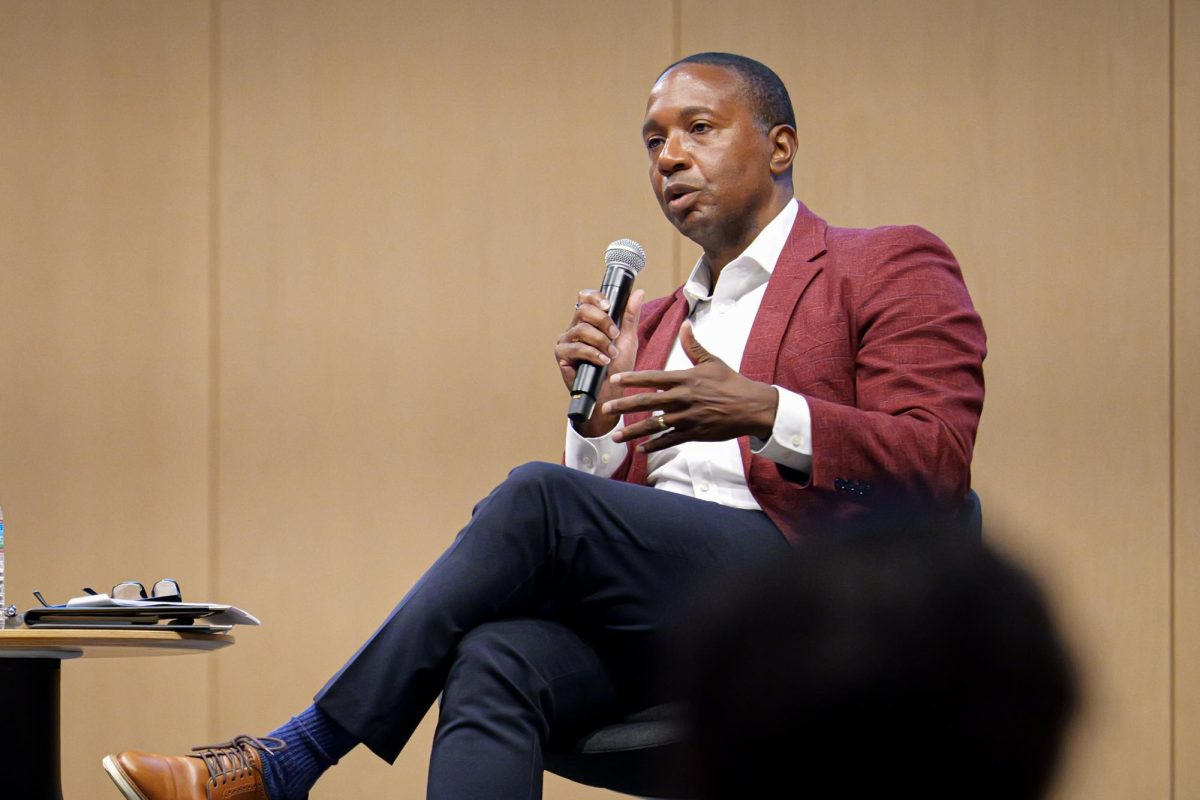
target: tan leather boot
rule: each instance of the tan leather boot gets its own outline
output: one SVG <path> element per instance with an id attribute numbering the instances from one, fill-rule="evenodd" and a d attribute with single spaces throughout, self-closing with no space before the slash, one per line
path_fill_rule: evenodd
<path id="1" fill-rule="evenodd" d="M 278 752 L 286 746 L 281 740 L 240 735 L 229 742 L 194 748 L 191 756 L 169 756 L 133 751 L 106 756 L 102 762 L 105 769 L 127 800 L 270 800 L 263 783 L 261 752 Z"/>

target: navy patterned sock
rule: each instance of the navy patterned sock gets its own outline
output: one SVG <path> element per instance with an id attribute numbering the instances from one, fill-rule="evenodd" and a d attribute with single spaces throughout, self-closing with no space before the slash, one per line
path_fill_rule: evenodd
<path id="1" fill-rule="evenodd" d="M 267 735 L 286 742 L 285 749 L 264 754 L 262 758 L 264 783 L 270 800 L 304 800 L 319 777 L 358 744 L 357 740 L 317 707 L 313 705 Z"/>

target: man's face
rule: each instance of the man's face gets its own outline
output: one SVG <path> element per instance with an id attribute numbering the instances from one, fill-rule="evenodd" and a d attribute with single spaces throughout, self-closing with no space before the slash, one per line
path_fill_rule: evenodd
<path id="1" fill-rule="evenodd" d="M 748 245 L 747 230 L 754 234 L 771 218 L 760 219 L 772 203 L 774 186 L 770 163 L 773 149 L 770 137 L 757 126 L 748 99 L 742 94 L 740 78 L 734 71 L 717 65 L 685 64 L 668 71 L 653 87 L 648 101 L 642 135 L 649 155 L 649 174 L 653 190 L 668 220 L 685 235 L 711 254 Z"/>

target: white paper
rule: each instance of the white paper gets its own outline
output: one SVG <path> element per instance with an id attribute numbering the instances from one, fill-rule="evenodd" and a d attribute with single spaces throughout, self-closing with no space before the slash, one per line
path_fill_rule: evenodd
<path id="1" fill-rule="evenodd" d="M 173 612 L 212 612 L 203 618 L 206 623 L 217 625 L 225 624 L 260 625 L 260 621 L 256 617 L 241 609 L 225 604 L 170 602 L 161 603 L 150 600 L 125 600 L 113 598 L 106 594 L 97 594 L 72 598 L 64 605 L 68 608 L 82 610 L 88 609 L 127 608 L 160 613 L 164 616 L 169 616 Z"/>

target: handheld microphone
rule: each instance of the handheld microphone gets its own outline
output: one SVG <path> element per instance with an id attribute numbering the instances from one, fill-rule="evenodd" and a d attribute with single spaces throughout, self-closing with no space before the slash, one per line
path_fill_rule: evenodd
<path id="1" fill-rule="evenodd" d="M 600 291 L 609 302 L 609 316 L 619 326 L 636 277 L 645 265 L 645 253 L 639 243 L 629 239 L 621 239 L 610 243 L 605 254 L 606 269 Z M 587 421 L 591 417 L 599 391 L 607 374 L 607 367 L 582 362 L 578 367 L 571 391 L 571 399 L 567 414 L 569 420 L 576 423 Z"/>

